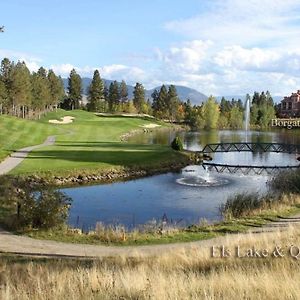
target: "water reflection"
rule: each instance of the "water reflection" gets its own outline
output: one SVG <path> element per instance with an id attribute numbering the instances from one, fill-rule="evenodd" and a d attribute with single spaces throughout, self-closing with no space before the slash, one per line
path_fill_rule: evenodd
<path id="1" fill-rule="evenodd" d="M 268 176 L 210 173 L 210 179 L 205 178 L 205 170 L 200 166 L 190 166 L 191 170 L 197 168 L 197 174 L 183 170 L 181 174 L 171 173 L 125 182 L 93 186 L 64 189 L 65 193 L 74 200 L 70 212 L 69 223 L 77 227 L 93 227 L 98 220 L 106 224 L 121 223 L 130 228 L 139 224 L 143 224 L 152 219 L 161 219 L 165 214 L 169 219 L 178 220 L 183 219 L 182 225 L 194 223 L 203 218 L 212 221 L 220 219 L 219 210 L 220 203 L 224 203 L 229 195 L 240 192 L 247 191 L 263 192 L 267 190 L 267 184 Z M 227 130 L 221 131 L 177 132 L 170 130 L 146 133 L 131 138 L 129 142 L 138 143 L 144 143 L 169 145 L 177 134 L 183 139 L 185 148 L 196 151 L 201 150 L 207 143 L 234 142 L 245 142 L 245 131 L 231 131 Z M 213 153 L 213 161 L 218 163 L 256 165 L 297 165 L 296 154 L 274 153 L 229 152 L 227 153 Z M 300 130 L 279 130 L 266 132 L 248 131 L 248 142 L 266 142 L 300 144 Z M 209 180 L 227 184 L 207 184 Z"/>

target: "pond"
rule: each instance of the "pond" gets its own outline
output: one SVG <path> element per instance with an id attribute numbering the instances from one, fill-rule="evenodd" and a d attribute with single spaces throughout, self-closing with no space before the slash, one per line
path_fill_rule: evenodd
<path id="1" fill-rule="evenodd" d="M 208 172 L 201 166 L 188 166 L 178 173 L 168 173 L 130 181 L 62 189 L 65 193 L 73 199 L 68 223 L 73 226 L 86 229 L 94 227 L 97 222 L 101 222 L 105 224 L 123 224 L 129 229 L 153 220 L 165 219 L 176 224 L 183 226 L 197 222 L 203 218 L 212 222 L 220 219 L 219 207 L 229 196 L 239 192 L 267 192 L 269 175 L 249 175 Z M 152 143 L 169 144 L 176 134 L 183 139 L 185 148 L 194 151 L 201 150 L 207 143 L 234 142 L 266 142 L 300 144 L 300 132 L 296 130 L 260 131 L 249 131 L 246 137 L 244 131 L 231 131 L 227 130 L 219 131 L 184 132 L 177 133 L 171 130 L 158 131 L 137 135 L 131 138 L 129 142 L 138 143 Z M 229 153 L 213 153 L 213 162 L 231 164 L 258 165 L 294 165 L 298 164 L 295 154 L 277 153 L 227 152 Z"/>

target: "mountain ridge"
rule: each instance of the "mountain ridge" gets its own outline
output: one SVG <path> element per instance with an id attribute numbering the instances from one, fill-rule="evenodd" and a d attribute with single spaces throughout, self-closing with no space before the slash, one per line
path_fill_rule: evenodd
<path id="1" fill-rule="evenodd" d="M 178 97 L 183 101 L 187 101 L 185 100 L 190 99 L 191 103 L 194 104 L 200 104 L 208 98 L 206 95 L 194 89 L 184 86 L 179 85 L 175 85 L 177 91 Z M 88 91 L 88 87 L 91 83 L 92 79 L 88 77 L 83 77 L 82 80 L 83 91 L 83 95 L 87 95 Z M 158 86 L 151 89 L 145 89 L 145 95 L 146 99 L 151 99 L 151 95 L 155 89 L 159 90 L 162 86 Z M 128 92 L 128 96 L 129 98 L 133 98 L 133 96 L 134 86 L 130 85 L 127 84 Z M 104 82 L 107 87 L 115 80 L 111 80 L 103 79 Z M 68 79 L 63 77 L 63 81 L 65 89 L 67 89 L 68 83 Z M 164 85 L 168 88 L 171 84 L 166 84 Z"/>

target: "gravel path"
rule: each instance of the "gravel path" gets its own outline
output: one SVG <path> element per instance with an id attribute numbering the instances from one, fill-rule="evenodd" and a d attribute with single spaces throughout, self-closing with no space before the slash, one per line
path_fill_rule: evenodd
<path id="1" fill-rule="evenodd" d="M 6 174 L 12 170 L 23 161 L 32 150 L 45 146 L 53 145 L 55 142 L 55 136 L 49 136 L 43 144 L 32 146 L 26 147 L 21 149 L 14 152 L 2 162 L 0 164 L 0 175 Z"/>

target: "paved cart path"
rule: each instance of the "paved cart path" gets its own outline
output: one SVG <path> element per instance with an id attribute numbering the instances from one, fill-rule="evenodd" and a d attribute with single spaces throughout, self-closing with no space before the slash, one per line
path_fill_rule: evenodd
<path id="1" fill-rule="evenodd" d="M 39 145 L 31 146 L 23 148 L 14 152 L 8 157 L 3 161 L 0 164 L 0 175 L 3 175 L 8 173 L 12 170 L 23 161 L 32 150 L 45 146 L 53 145 L 55 142 L 55 136 L 49 136 L 45 141 L 45 142 Z"/>
<path id="2" fill-rule="evenodd" d="M 277 221 L 271 222 L 261 227 L 254 228 L 243 234 L 233 234 L 217 237 L 212 239 L 186 243 L 180 243 L 156 245 L 138 246 L 112 246 L 94 245 L 67 243 L 59 242 L 48 240 L 40 240 L 31 238 L 26 236 L 16 235 L 6 231 L 0 228 L 0 252 L 34 256 L 57 257 L 93 258 L 122 255 L 129 256 L 154 255 L 179 249 L 199 248 L 199 251 L 209 251 L 209 248 L 214 245 L 227 245 L 230 237 L 230 243 L 236 241 L 248 234 L 256 234 L 274 232 L 287 230 L 289 226 L 300 226 L 300 214 L 294 216 L 285 218 L 279 218 Z M 17 151 L 0 163 L 0 175 L 8 173 L 24 160 L 31 151 L 43 146 L 53 145 L 55 142 L 55 136 L 49 136 L 43 144 L 27 147 Z"/>
<path id="3" fill-rule="evenodd" d="M 251 235 L 264 233 L 266 234 L 287 230 L 289 226 L 300 226 L 300 214 L 299 214 L 292 217 L 282 218 L 258 228 L 249 230 L 249 233 L 235 234 L 231 234 L 210 239 L 186 243 L 180 243 L 156 245 L 138 246 L 112 246 L 94 245 L 67 243 L 48 240 L 41 240 L 35 239 L 25 236 L 15 235 L 9 232 L 0 229 L 0 252 L 5 253 L 10 253 L 33 256 L 56 257 L 83 258 L 90 258 L 114 256 L 144 256 L 155 255 L 175 251 L 173 250 L 184 249 L 199 248 L 199 251 L 209 251 L 210 247 L 214 245 L 228 245 L 239 241 L 242 237 L 243 240 L 247 234 Z"/>

